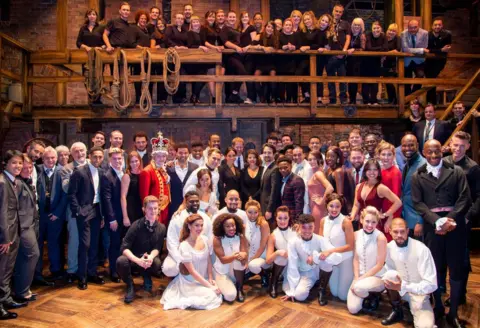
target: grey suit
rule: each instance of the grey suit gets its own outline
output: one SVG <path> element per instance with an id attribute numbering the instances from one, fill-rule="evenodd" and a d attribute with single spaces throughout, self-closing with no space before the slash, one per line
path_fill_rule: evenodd
<path id="1" fill-rule="evenodd" d="M 0 304 L 12 301 L 11 296 L 10 281 L 13 273 L 15 261 L 18 252 L 19 244 L 18 230 L 19 226 L 19 204 L 17 196 L 17 192 L 13 183 L 5 173 L 0 173 L 0 244 L 6 244 L 11 243 L 8 252 L 0 255 Z M 21 187 L 21 182 L 17 179 L 20 185 Z"/>
<path id="2" fill-rule="evenodd" d="M 36 217 L 36 203 L 33 191 L 23 182 L 23 187 L 18 197 L 19 207 L 20 237 L 20 245 L 15 265 L 14 276 L 14 292 L 17 297 L 24 297 L 28 296 L 31 283 L 32 283 L 36 265 L 38 261 L 40 254 L 35 231 L 35 226 L 38 220 Z"/>
<path id="3" fill-rule="evenodd" d="M 428 32 L 425 30 L 420 28 L 417 33 L 413 37 L 407 30 L 403 31 L 401 35 L 402 45 L 402 51 L 408 53 L 423 55 L 424 53 L 424 49 L 428 48 Z M 413 77 L 414 72 L 416 78 L 423 78 L 425 74 L 424 70 L 425 58 L 421 57 L 406 57 L 404 61 L 405 69 L 405 77 Z M 408 85 L 405 86 L 405 95 L 408 95 L 413 92 L 421 88 L 421 84 L 417 84 L 412 86 Z"/>

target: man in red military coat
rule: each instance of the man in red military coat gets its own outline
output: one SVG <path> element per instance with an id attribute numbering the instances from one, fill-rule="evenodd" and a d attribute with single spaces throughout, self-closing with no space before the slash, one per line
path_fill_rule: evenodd
<path id="1" fill-rule="evenodd" d="M 168 217 L 168 206 L 171 200 L 170 191 L 170 178 L 166 171 L 165 164 L 167 159 L 169 139 L 163 138 L 162 132 L 158 132 L 157 137 L 151 139 L 152 151 L 152 161 L 144 169 L 140 174 L 139 181 L 139 190 L 141 199 L 143 203 L 144 198 L 150 195 L 157 197 L 160 201 L 160 211 L 159 220 L 162 224 L 167 225 Z"/>

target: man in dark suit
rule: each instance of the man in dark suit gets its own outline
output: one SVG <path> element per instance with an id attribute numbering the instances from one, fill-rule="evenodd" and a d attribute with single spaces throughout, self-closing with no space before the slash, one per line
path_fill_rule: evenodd
<path id="1" fill-rule="evenodd" d="M 118 148 L 122 149 L 123 143 L 123 134 L 119 130 L 115 130 L 110 133 L 110 148 L 108 148 L 104 150 L 104 156 L 103 161 L 101 165 L 102 170 L 107 170 L 109 167 L 109 157 L 108 155 L 111 148 Z M 125 170 L 126 168 L 127 158 L 127 154 L 125 151 L 123 155 L 124 157 L 124 163 L 122 169 Z"/>
<path id="2" fill-rule="evenodd" d="M 57 160 L 57 153 L 53 147 L 46 147 L 42 157 L 44 163 L 38 166 L 38 172 L 37 187 L 39 212 L 40 216 L 38 240 L 40 255 L 35 272 L 34 282 L 41 285 L 47 284 L 42 274 L 43 264 L 43 250 L 44 242 L 47 241 L 48 255 L 52 280 L 60 279 L 63 275 L 63 269 L 61 263 L 61 243 L 60 238 L 65 217 L 67 199 L 62 194 L 62 185 L 61 178 L 59 173 L 60 169 L 56 164 Z"/>
<path id="3" fill-rule="evenodd" d="M 280 184 L 280 174 L 274 159 L 276 151 L 276 147 L 268 143 L 263 145 L 262 151 L 263 157 L 263 164 L 264 168 L 260 186 L 260 198 L 261 208 L 265 217 L 268 221 L 271 229 L 275 227 L 275 220 L 273 215 L 280 201 L 280 188 L 278 187 Z"/>
<path id="4" fill-rule="evenodd" d="M 30 287 L 32 283 L 36 267 L 40 254 L 37 240 L 38 222 L 38 217 L 37 204 L 34 189 L 32 182 L 31 175 L 34 168 L 31 160 L 25 153 L 23 156 L 23 167 L 20 176 L 23 182 L 23 188 L 19 195 L 18 200 L 19 204 L 20 242 L 19 249 L 15 264 L 14 273 L 14 285 L 15 301 L 23 303 L 36 300 L 36 294 L 30 291 Z"/>
<path id="5" fill-rule="evenodd" d="M 277 159 L 276 163 L 282 177 L 281 184 L 279 185 L 281 197 L 281 205 L 287 206 L 289 209 L 290 219 L 291 217 L 295 223 L 299 215 L 303 213 L 304 204 L 305 186 L 304 180 L 292 172 L 292 160 L 286 156 L 282 156 Z"/>
<path id="6" fill-rule="evenodd" d="M 423 145 L 429 140 L 434 139 L 438 141 L 443 145 L 448 139 L 451 133 L 450 125 L 446 122 L 441 120 L 436 119 L 435 110 L 435 106 L 429 103 L 425 108 L 424 114 L 426 119 L 415 124 L 413 128 L 413 132 L 417 138 L 420 144 L 419 151 L 422 152 L 423 150 Z"/>
<path id="7" fill-rule="evenodd" d="M 17 318 L 17 313 L 7 312 L 8 309 L 18 308 L 27 305 L 27 303 L 16 303 L 11 296 L 10 283 L 19 247 L 19 204 L 17 196 L 20 192 L 22 188 L 22 182 L 16 178 L 21 172 L 23 164 L 23 156 L 21 152 L 9 150 L 5 155 L 4 159 L 6 163 L 4 172 L 0 174 L 0 320 L 5 320 Z"/>
<path id="8" fill-rule="evenodd" d="M 170 177 L 170 183 L 171 201 L 169 205 L 169 210 L 168 221 L 177 210 L 183 201 L 183 190 L 185 183 L 189 178 L 193 171 L 195 171 L 199 166 L 188 161 L 189 153 L 189 149 L 187 144 L 183 143 L 179 143 L 175 145 L 176 151 L 176 160 L 174 161 L 174 165 L 167 167 L 167 173 Z"/>
<path id="9" fill-rule="evenodd" d="M 94 147 L 89 150 L 89 161 L 86 165 L 78 167 L 73 172 L 69 182 L 68 197 L 72 214 L 76 219 L 79 237 L 78 266 L 77 274 L 79 279 L 78 288 L 82 290 L 87 289 L 87 276 L 89 282 L 100 284 L 105 284 L 103 278 L 99 277 L 96 270 L 97 264 L 97 256 L 100 228 L 103 223 L 100 201 L 100 181 L 103 171 L 100 167 L 103 160 L 103 149 L 99 147 Z"/>
<path id="10" fill-rule="evenodd" d="M 147 148 L 148 146 L 148 139 L 146 133 L 142 131 L 138 131 L 140 132 L 136 132 L 133 138 L 134 145 L 135 149 L 139 154 L 142 160 L 143 167 L 145 167 L 150 163 L 151 159 L 150 154 L 149 156 Z"/>
<path id="11" fill-rule="evenodd" d="M 447 316 L 447 322 L 454 327 L 464 327 L 460 321 L 457 312 L 462 295 L 464 274 L 467 264 L 464 260 L 467 247 L 466 224 L 465 216 L 471 205 L 471 199 L 466 177 L 461 168 L 442 160 L 442 145 L 436 140 L 429 140 L 425 143 L 423 154 L 427 163 L 419 167 L 412 177 L 411 190 L 411 197 L 415 208 L 424 220 L 424 231 L 425 243 L 432 253 L 437 273 L 442 272 L 445 266 L 448 266 L 450 277 L 450 310 Z M 439 325 L 439 320 L 446 314 L 441 297 L 441 290 L 437 289 L 433 294 L 435 302 L 434 312 L 437 325 Z M 437 275 L 437 282 L 439 285 L 441 277 Z"/>
<path id="12" fill-rule="evenodd" d="M 120 283 L 120 279 L 116 271 L 116 264 L 117 259 L 120 255 L 121 238 L 124 230 L 123 221 L 123 217 L 121 205 L 121 180 L 124 174 L 122 169 L 123 163 L 123 150 L 119 148 L 109 148 L 109 167 L 100 178 L 101 199 L 102 209 L 107 231 L 109 232 L 110 241 L 109 250 L 110 276 L 111 282 Z"/>

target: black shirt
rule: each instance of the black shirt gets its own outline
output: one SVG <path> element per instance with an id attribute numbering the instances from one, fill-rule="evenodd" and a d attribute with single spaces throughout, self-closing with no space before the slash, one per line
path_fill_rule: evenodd
<path id="1" fill-rule="evenodd" d="M 165 34 L 156 29 L 151 35 L 151 39 L 155 40 L 156 44 L 156 46 L 160 46 L 160 48 L 166 48 L 166 39 Z"/>
<path id="2" fill-rule="evenodd" d="M 219 34 L 219 38 L 220 38 L 222 44 L 224 44 L 228 41 L 236 45 L 240 45 L 240 33 L 231 27 L 225 26 L 221 30 Z"/>
<path id="3" fill-rule="evenodd" d="M 218 43 L 218 34 L 215 29 L 211 28 L 210 29 L 206 27 L 202 26 L 200 32 L 201 36 L 202 34 L 202 39 L 214 46 Z"/>
<path id="4" fill-rule="evenodd" d="M 187 30 L 185 30 L 182 25 L 182 28 L 180 32 L 176 26 L 168 26 L 165 33 L 166 38 L 167 42 L 166 42 L 168 47 L 183 46 L 187 47 Z"/>
<path id="5" fill-rule="evenodd" d="M 186 30 L 184 31 L 189 31 L 190 29 L 190 23 L 191 19 L 190 21 L 184 20 L 184 22 L 182 26 L 182 29 Z"/>
<path id="6" fill-rule="evenodd" d="M 146 47 L 150 47 L 150 41 L 151 37 L 149 32 L 147 28 L 143 29 L 141 28 L 137 25 L 131 27 L 135 30 L 135 43 L 137 46 Z"/>
<path id="7" fill-rule="evenodd" d="M 155 248 L 161 254 L 166 233 L 166 229 L 164 225 L 158 222 L 153 232 L 150 232 L 145 225 L 146 218 L 144 217 L 134 222 L 133 222 L 122 242 L 120 251 L 121 255 L 125 249 L 129 249 L 135 256 L 140 257 L 145 253 L 150 254 Z"/>
<path id="8" fill-rule="evenodd" d="M 312 50 L 316 50 L 319 48 L 319 44 L 317 43 L 319 40 L 319 29 L 316 28 L 312 30 L 307 29 L 304 33 L 303 31 L 298 32 L 300 36 L 301 44 L 301 46 L 310 46 L 311 51 Z"/>
<path id="9" fill-rule="evenodd" d="M 365 36 L 362 32 L 357 35 L 353 35 L 353 33 L 350 33 L 351 37 L 350 46 L 349 44 L 349 49 L 353 48 L 356 50 L 365 50 L 365 43 L 361 40 L 366 37 Z"/>
<path id="10" fill-rule="evenodd" d="M 444 46 L 453 44 L 452 43 L 452 37 L 450 32 L 446 30 L 441 30 L 439 33 L 438 37 L 435 36 L 431 30 L 428 34 L 428 48 L 431 53 L 443 53 L 441 50 Z"/>
<path id="11" fill-rule="evenodd" d="M 386 35 L 382 32 L 378 37 L 374 37 L 372 32 L 368 32 L 366 35 L 366 41 L 365 50 L 368 51 L 387 51 L 388 47 L 388 41 Z M 375 56 L 377 57 L 365 57 L 366 60 L 367 58 L 367 62 L 371 62 L 375 61 L 376 65 L 380 60 L 380 56 Z"/>
<path id="12" fill-rule="evenodd" d="M 76 43 L 77 47 L 81 48 L 82 43 L 83 44 L 89 47 L 100 47 L 104 45 L 103 36 L 105 26 L 103 25 L 96 24 L 90 33 L 87 25 L 84 25 L 80 28 Z"/>
<path id="13" fill-rule="evenodd" d="M 136 47 L 135 43 L 136 35 L 135 29 L 126 21 L 120 18 L 116 18 L 109 21 L 105 27 L 109 32 L 109 40 L 112 47 L 130 48 L 134 48 Z"/>
<path id="14" fill-rule="evenodd" d="M 251 32 L 256 32 L 256 31 L 255 27 L 253 25 L 249 25 L 245 31 L 241 32 L 240 33 L 240 42 L 239 46 L 241 47 L 245 47 L 251 44 L 252 44 Z"/>
<path id="15" fill-rule="evenodd" d="M 300 46 L 300 42 L 299 35 L 297 32 L 295 32 L 289 35 L 282 33 L 280 33 L 279 40 L 280 49 L 285 45 L 286 45 L 289 43 L 295 46 L 296 48 L 296 50 L 298 50 Z"/>
<path id="16" fill-rule="evenodd" d="M 332 35 L 329 39 L 329 43 L 331 50 L 337 50 L 342 51 L 345 44 L 347 35 L 350 34 L 351 28 L 350 29 L 350 25 L 347 21 L 341 20 L 340 19 L 339 23 L 334 25 L 334 35 Z"/>
<path id="17" fill-rule="evenodd" d="M 387 40 L 387 51 L 398 50 L 396 51 L 401 51 L 401 40 L 399 37 L 395 36 L 392 40 L 388 40 L 388 37 Z M 394 57 L 387 56 L 384 62 L 383 63 L 383 67 L 386 68 L 395 68 L 396 66 L 397 59 L 398 58 Z"/>
<path id="18" fill-rule="evenodd" d="M 187 32 L 187 44 L 188 48 L 199 48 L 200 46 L 204 46 L 205 42 L 205 38 L 204 40 L 205 35 L 204 34 L 195 32 L 191 30 Z"/>
<path id="19" fill-rule="evenodd" d="M 146 27 L 147 27 L 147 29 L 150 35 L 154 33 L 156 29 L 157 23 L 157 21 L 153 21 L 149 23 L 148 23 Z"/>

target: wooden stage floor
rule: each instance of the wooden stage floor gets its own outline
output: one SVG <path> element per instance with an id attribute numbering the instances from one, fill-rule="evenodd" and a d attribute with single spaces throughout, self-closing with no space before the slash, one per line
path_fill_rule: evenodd
<path id="1" fill-rule="evenodd" d="M 103 287 L 90 284 L 87 291 L 80 291 L 74 285 L 52 288 L 43 287 L 34 291 L 39 293 L 38 299 L 27 307 L 16 311 L 19 315 L 18 319 L 0 323 L 0 327 L 51 327 L 74 328 L 86 327 L 90 328 L 103 327 L 115 328 L 124 327 L 134 328 L 163 327 L 214 327 L 218 328 L 235 327 L 320 327 L 324 328 L 333 327 L 351 328 L 356 327 L 382 327 L 380 320 L 390 311 L 385 294 L 380 308 L 376 316 L 363 314 L 355 316 L 349 314 L 344 303 L 338 300 L 332 300 L 326 307 L 320 307 L 312 294 L 308 301 L 304 303 L 283 302 L 279 299 L 271 299 L 261 287 L 259 278 L 255 277 L 246 285 L 246 303 L 223 304 L 220 308 L 209 311 L 187 310 L 174 310 L 164 311 L 160 304 L 161 291 L 156 292 L 154 296 L 147 296 L 140 290 L 141 278 L 136 278 L 137 298 L 131 305 L 125 305 L 123 301 L 124 291 L 124 284 L 115 284 L 108 281 Z M 467 320 L 469 327 L 480 327 L 480 252 L 472 255 L 473 268 L 468 287 L 468 304 L 461 307 L 460 317 Z M 155 288 L 161 285 L 166 287 L 167 279 L 154 279 Z M 411 327 L 413 324 L 403 323 L 391 327 Z"/>

